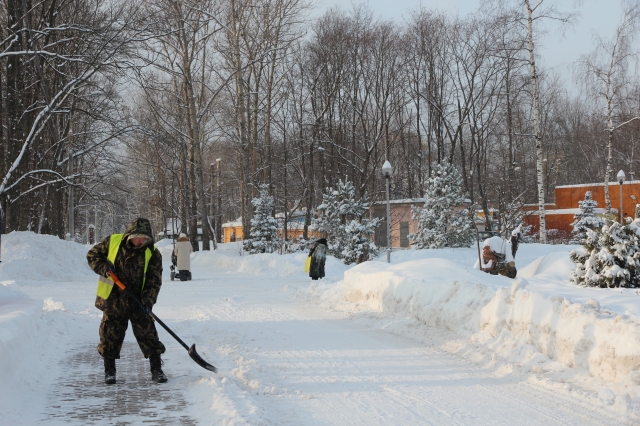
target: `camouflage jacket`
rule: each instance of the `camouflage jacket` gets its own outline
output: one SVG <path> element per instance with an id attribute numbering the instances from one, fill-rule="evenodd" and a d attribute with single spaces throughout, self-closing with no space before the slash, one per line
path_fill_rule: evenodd
<path id="1" fill-rule="evenodd" d="M 143 304 L 155 305 L 162 283 L 162 257 L 159 251 L 153 248 L 154 241 L 150 223 L 147 219 L 137 218 L 129 225 L 125 233 L 113 266 L 119 279 L 135 294 L 139 295 Z M 94 246 L 87 254 L 87 259 L 90 267 L 98 274 L 104 276 L 110 264 L 108 257 L 110 238 L 109 236 L 100 243 Z M 148 246 L 153 252 L 149 262 L 144 289 L 142 289 L 144 270 L 145 250 Z M 149 237 L 147 241 L 139 247 L 135 247 L 128 239 L 132 235 Z M 104 305 L 105 301 L 99 296 L 95 306 Z M 113 292 L 122 291 L 115 285 L 109 300 L 114 296 Z"/>

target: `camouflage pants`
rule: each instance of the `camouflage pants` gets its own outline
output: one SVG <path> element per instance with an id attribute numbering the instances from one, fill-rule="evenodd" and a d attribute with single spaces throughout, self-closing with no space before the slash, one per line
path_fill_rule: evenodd
<path id="1" fill-rule="evenodd" d="M 135 301 L 127 299 L 126 295 L 119 291 L 114 290 L 107 301 L 101 300 L 100 307 L 103 311 L 103 317 L 99 328 L 100 342 L 98 346 L 98 352 L 105 358 L 119 359 L 121 347 L 125 337 L 129 321 L 131 322 L 134 335 L 145 358 L 155 354 L 161 354 L 165 352 L 165 347 L 160 341 L 153 320 L 142 312 L 141 308 Z"/>

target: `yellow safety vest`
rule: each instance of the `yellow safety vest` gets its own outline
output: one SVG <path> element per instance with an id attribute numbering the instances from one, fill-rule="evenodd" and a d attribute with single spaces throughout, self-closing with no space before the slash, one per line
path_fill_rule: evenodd
<path id="1" fill-rule="evenodd" d="M 100 275 L 96 295 L 106 300 L 109 296 L 115 283 L 109 278 L 101 276 Z M 115 264 L 115 260 L 123 238 L 123 234 L 112 234 L 110 238 L 109 250 L 107 259 L 113 264 Z M 146 281 L 146 275 L 150 258 L 152 257 L 152 250 L 147 247 L 145 251 L 145 259 L 141 292 L 144 288 Z M 155 251 L 155 246 L 153 248 Z"/>

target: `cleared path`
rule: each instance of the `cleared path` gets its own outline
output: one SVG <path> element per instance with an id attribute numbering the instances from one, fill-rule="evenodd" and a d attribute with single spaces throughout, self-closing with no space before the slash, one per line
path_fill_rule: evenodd
<path id="1" fill-rule="evenodd" d="M 61 376 L 47 393 L 49 403 L 40 416 L 43 424 L 163 424 L 354 425 L 619 425 L 624 421 L 614 414 L 579 400 L 500 375 L 435 347 L 427 347 L 413 340 L 379 330 L 366 317 L 353 320 L 344 315 L 292 298 L 290 289 L 307 284 L 307 279 L 219 273 L 203 266 L 193 270 L 194 280 L 189 282 L 165 282 L 155 312 L 189 344 L 196 343 L 203 358 L 220 368 L 220 374 L 211 374 L 197 366 L 167 333 L 159 329 L 161 339 L 167 347 L 164 369 L 171 381 L 160 386 L 150 381 L 147 363 L 129 333 L 118 369 L 119 385 L 104 386 L 101 359 L 96 352 L 98 315 L 92 313 L 94 283 L 74 283 L 28 288 L 31 297 L 49 298 L 63 302 L 69 311 L 49 316 L 48 321 L 59 321 L 58 328 L 67 330 L 66 354 L 59 354 Z M 74 333 L 74 321 L 94 322 L 84 327 L 91 332 Z M 442 331 L 431 329 L 435 340 L 442 338 Z"/>

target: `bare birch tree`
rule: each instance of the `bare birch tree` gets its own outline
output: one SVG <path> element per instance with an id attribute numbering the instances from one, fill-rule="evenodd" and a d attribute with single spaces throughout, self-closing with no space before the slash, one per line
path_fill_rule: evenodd
<path id="1" fill-rule="evenodd" d="M 591 54 L 581 57 L 578 63 L 579 73 L 586 85 L 588 91 L 593 99 L 600 103 L 604 102 L 604 120 L 606 124 L 606 162 L 604 174 L 604 186 L 607 214 L 611 215 L 612 208 L 609 189 L 609 184 L 613 168 L 614 133 L 622 127 L 640 118 L 640 111 L 636 111 L 631 117 L 623 111 L 626 98 L 629 96 L 629 89 L 633 88 L 629 83 L 628 69 L 631 62 L 637 58 L 638 52 L 633 43 L 636 39 L 640 23 L 640 5 L 636 2 L 625 2 L 621 22 L 617 27 L 613 38 L 609 40 L 605 39 L 598 35 L 594 35 L 596 47 Z"/>

